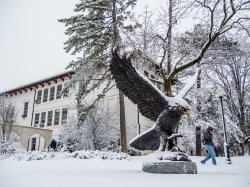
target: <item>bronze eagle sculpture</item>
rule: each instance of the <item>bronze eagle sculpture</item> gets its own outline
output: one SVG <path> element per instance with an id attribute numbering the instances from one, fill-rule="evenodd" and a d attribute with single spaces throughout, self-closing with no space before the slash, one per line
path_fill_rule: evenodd
<path id="1" fill-rule="evenodd" d="M 181 134 L 176 134 L 176 129 L 183 114 L 189 110 L 190 108 L 189 104 L 183 98 L 193 85 L 186 85 L 183 89 L 177 96 L 173 97 L 168 97 L 163 94 L 154 84 L 138 71 L 134 68 L 131 62 L 131 56 L 122 55 L 124 56 L 120 57 L 118 53 L 116 48 L 111 50 L 111 59 L 109 64 L 109 68 L 114 79 L 116 83 L 117 88 L 135 104 L 137 105 L 141 114 L 147 118 L 155 122 L 155 124 L 149 129 L 140 134 L 134 138 L 129 142 L 130 146 L 136 149 L 141 150 L 150 150 L 154 151 L 159 149 L 162 151 L 166 150 L 168 142 L 168 150 L 174 148 L 173 140 L 174 138 L 182 136 Z M 197 78 L 197 72 L 194 78 Z"/>

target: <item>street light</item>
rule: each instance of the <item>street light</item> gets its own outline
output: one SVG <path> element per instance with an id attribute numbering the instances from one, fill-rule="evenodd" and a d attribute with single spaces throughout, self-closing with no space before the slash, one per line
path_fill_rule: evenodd
<path id="1" fill-rule="evenodd" d="M 227 141 L 226 129 L 225 120 L 224 114 L 223 101 L 223 96 L 225 96 L 225 93 L 223 89 L 218 89 L 217 92 L 218 95 L 221 103 L 222 116 L 223 122 L 224 139 L 224 151 L 227 163 L 230 164 L 232 163 L 230 158 L 229 147 Z"/>

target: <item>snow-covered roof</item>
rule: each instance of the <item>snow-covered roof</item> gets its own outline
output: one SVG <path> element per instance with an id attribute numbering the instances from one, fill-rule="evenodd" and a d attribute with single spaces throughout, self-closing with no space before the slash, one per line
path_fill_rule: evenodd
<path id="1" fill-rule="evenodd" d="M 62 72 L 48 77 L 43 79 L 38 80 L 34 82 L 23 85 L 6 91 L 0 94 L 10 94 L 23 91 L 27 91 L 27 89 L 31 89 L 31 90 L 35 88 L 37 89 L 38 87 L 38 85 L 44 85 L 42 84 L 46 83 L 50 84 L 50 81 L 55 81 L 56 83 L 57 79 L 62 79 L 63 81 L 65 77 L 71 77 L 75 72 L 72 70 L 67 70 L 69 71 Z"/>

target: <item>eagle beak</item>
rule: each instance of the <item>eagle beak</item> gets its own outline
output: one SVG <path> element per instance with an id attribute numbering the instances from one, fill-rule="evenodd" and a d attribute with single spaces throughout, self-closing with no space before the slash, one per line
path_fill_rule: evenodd
<path id="1" fill-rule="evenodd" d="M 187 116 L 188 119 L 190 116 L 190 111 L 188 110 L 184 112 L 184 115 Z"/>

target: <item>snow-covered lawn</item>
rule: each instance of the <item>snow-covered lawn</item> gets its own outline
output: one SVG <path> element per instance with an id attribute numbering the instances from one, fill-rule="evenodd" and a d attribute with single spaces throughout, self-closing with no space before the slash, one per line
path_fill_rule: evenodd
<path id="1" fill-rule="evenodd" d="M 142 172 L 142 162 L 147 160 L 147 157 L 143 156 L 141 157 L 134 157 L 130 160 L 113 160 L 91 159 L 76 159 L 72 158 L 48 160 L 22 161 L 4 160 L 0 162 L 0 187 L 65 187 L 63 186 L 72 187 L 141 187 L 179 187 L 177 186 L 187 187 L 250 187 L 250 157 L 233 157 L 232 160 L 233 164 L 227 165 L 224 158 L 217 158 L 218 166 L 213 166 L 210 161 L 205 165 L 201 165 L 199 162 L 203 157 L 190 157 L 197 163 L 198 171 L 198 175 L 183 175 L 153 174 Z"/>

